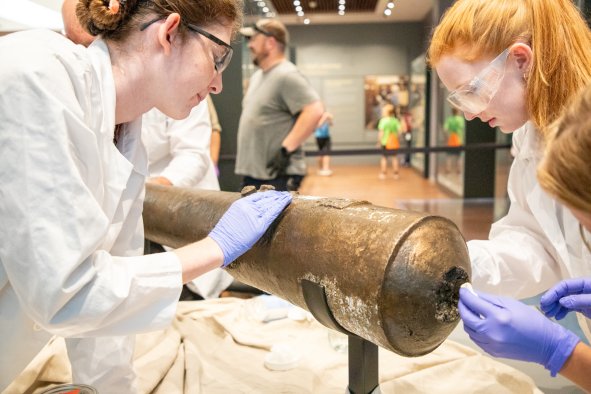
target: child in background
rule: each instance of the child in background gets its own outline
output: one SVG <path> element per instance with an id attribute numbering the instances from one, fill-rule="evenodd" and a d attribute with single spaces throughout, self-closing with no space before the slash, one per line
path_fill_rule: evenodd
<path id="1" fill-rule="evenodd" d="M 446 118 L 444 125 L 444 130 L 448 137 L 447 144 L 448 147 L 457 147 L 462 146 L 464 142 L 465 126 L 465 121 L 459 110 L 455 108 L 452 108 L 452 114 Z M 445 169 L 446 173 L 450 173 L 453 168 L 458 175 L 460 172 L 460 151 L 455 151 L 453 152 L 448 152 L 447 155 L 446 167 Z"/>
<path id="2" fill-rule="evenodd" d="M 386 179 L 387 163 L 387 151 L 390 150 L 399 149 L 399 132 L 404 132 L 404 128 L 401 122 L 395 115 L 395 107 L 392 105 L 385 105 L 383 109 L 383 116 L 380 120 L 378 126 L 379 134 L 378 139 L 378 143 L 382 148 L 383 154 L 380 160 L 380 168 L 379 179 Z M 399 179 L 399 163 L 397 155 L 393 153 L 392 158 L 393 179 Z"/>
<path id="3" fill-rule="evenodd" d="M 403 134 L 403 138 L 405 143 L 406 148 L 412 148 L 412 124 L 413 120 L 408 108 L 403 111 L 401 118 L 401 120 L 405 130 Z M 411 163 L 411 153 L 407 152 L 404 156 L 403 162 L 403 166 L 410 167 Z"/>
<path id="4" fill-rule="evenodd" d="M 327 154 L 330 152 L 331 146 L 330 127 L 333 123 L 333 115 L 325 110 L 319 121 L 315 133 L 316 140 L 319 152 L 324 154 L 319 156 L 318 163 L 319 170 L 318 171 L 318 175 L 323 176 L 329 176 L 333 173 L 330 169 L 330 156 Z"/>

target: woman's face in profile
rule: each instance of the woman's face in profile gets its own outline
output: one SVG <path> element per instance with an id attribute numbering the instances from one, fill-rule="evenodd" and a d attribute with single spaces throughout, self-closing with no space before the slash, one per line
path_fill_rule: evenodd
<path id="1" fill-rule="evenodd" d="M 525 85 L 522 78 L 523 74 L 515 69 L 514 59 L 509 55 L 504 66 L 504 74 L 495 93 L 484 109 L 477 113 L 473 113 L 463 110 L 464 117 L 468 120 L 477 118 L 493 127 L 499 127 L 504 133 L 511 133 L 525 124 L 529 119 L 526 107 Z M 478 86 L 476 76 L 482 76 L 490 67 L 491 63 L 496 56 L 486 56 L 471 62 L 466 61 L 452 54 L 448 54 L 443 56 L 435 68 L 440 79 L 450 92 L 457 90 L 466 90 L 469 86 Z M 474 94 L 479 94 L 476 90 Z"/>
<path id="2" fill-rule="evenodd" d="M 186 38 L 182 43 L 182 48 L 171 60 L 169 69 L 165 71 L 167 75 L 168 96 L 158 107 L 163 113 L 175 119 L 183 119 L 188 116 L 192 108 L 198 105 L 201 101 L 205 100 L 208 94 L 216 94 L 222 92 L 222 74 L 217 71 L 215 62 L 219 56 L 221 50 L 220 45 L 204 35 L 194 31 L 188 30 Z M 230 43 L 232 28 L 218 24 L 214 24 L 198 28 L 226 43 Z"/>

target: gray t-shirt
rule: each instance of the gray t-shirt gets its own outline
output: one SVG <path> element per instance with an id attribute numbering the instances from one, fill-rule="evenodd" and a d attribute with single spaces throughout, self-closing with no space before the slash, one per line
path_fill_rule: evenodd
<path id="1" fill-rule="evenodd" d="M 305 106 L 319 100 L 319 97 L 308 81 L 298 70 L 294 64 L 286 60 L 278 64 L 266 72 L 259 69 L 251 77 L 248 89 L 243 99 L 238 132 L 238 144 L 235 173 L 240 175 L 244 175 L 259 179 L 273 179 L 266 167 L 269 160 L 280 150 L 282 142 L 293 126 L 299 114 Z M 287 170 L 288 175 L 305 175 L 306 169 L 303 151 L 299 148 L 291 158 L 291 162 Z"/>

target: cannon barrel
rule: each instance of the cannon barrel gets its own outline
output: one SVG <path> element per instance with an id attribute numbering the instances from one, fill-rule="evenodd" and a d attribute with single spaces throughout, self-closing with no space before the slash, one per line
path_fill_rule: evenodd
<path id="1" fill-rule="evenodd" d="M 294 194 L 292 202 L 254 247 L 226 268 L 238 280 L 285 299 L 309 311 L 302 287 L 303 282 L 309 281 L 324 287 L 328 307 L 334 318 L 344 329 L 375 344 L 404 356 L 418 356 L 431 352 L 445 340 L 459 321 L 457 306 L 460 285 L 470 280 L 470 265 L 466 244 L 455 224 L 446 218 L 414 212 L 375 206 L 367 202 L 344 199 L 311 197 Z M 144 220 L 146 239 L 176 248 L 206 237 L 232 202 L 241 197 L 240 193 L 221 192 L 148 185 L 144 207 Z"/>

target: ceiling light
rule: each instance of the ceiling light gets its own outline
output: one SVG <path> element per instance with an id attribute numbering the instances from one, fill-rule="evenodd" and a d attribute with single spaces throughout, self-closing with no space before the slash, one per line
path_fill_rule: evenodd
<path id="1" fill-rule="evenodd" d="M 384 10 L 384 16 L 389 16 L 392 14 L 392 10 L 395 6 L 394 0 L 390 0 L 386 5 L 386 7 Z"/>
<path id="2" fill-rule="evenodd" d="M 307 25 L 310 24 L 310 20 L 309 18 L 305 18 L 303 21 L 303 23 Z"/>

